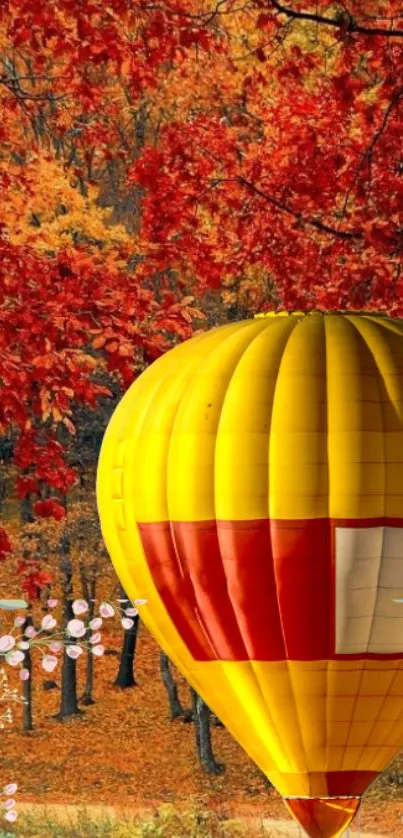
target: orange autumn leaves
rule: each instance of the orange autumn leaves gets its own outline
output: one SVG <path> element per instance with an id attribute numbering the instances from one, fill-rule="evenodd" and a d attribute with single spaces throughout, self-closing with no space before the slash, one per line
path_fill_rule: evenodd
<path id="1" fill-rule="evenodd" d="M 113 219 L 113 206 L 97 201 L 102 191 L 108 192 L 111 167 L 121 166 L 137 152 L 128 145 L 132 113 L 138 103 L 126 87 L 133 77 L 150 80 L 150 59 L 156 70 L 175 47 L 164 40 L 169 19 L 116 1 L 107 6 L 66 2 L 50 8 L 48 3 L 11 2 L 0 24 L 0 51 L 2 63 L 0 90 L 2 109 L 0 175 L 6 200 L 0 212 L 0 315 L 2 323 L 0 377 L 2 384 L 0 418 L 1 433 L 14 435 L 14 461 L 22 474 L 18 481 L 19 495 L 33 497 L 35 514 L 60 519 L 65 514 L 58 496 L 67 494 L 76 479 L 59 438 L 59 425 L 74 433 L 74 411 L 79 404 L 95 409 L 100 397 L 111 393 L 104 378 L 115 376 L 125 388 L 136 371 L 179 338 L 191 335 L 194 314 L 201 317 L 195 307 L 191 315 L 178 294 L 160 284 L 160 295 L 137 279 L 129 265 L 140 253 L 126 226 Z M 1 532 L 1 557 L 10 547 L 5 531 Z M 51 486 L 54 496 L 42 498 L 43 485 Z M 119 77 L 125 65 L 126 79 Z M 119 199 L 115 189 L 111 203 Z"/>
<path id="2" fill-rule="evenodd" d="M 213 289 L 221 296 L 221 310 L 237 314 L 273 306 L 375 307 L 400 314 L 403 198 L 401 149 L 403 69 L 403 23 L 396 0 L 367 4 L 353 0 L 345 8 L 323 0 L 313 8 L 302 0 L 286 5 L 273 0 L 254 0 L 243 6 L 233 0 L 166 0 L 161 4 L 64 0 L 52 5 L 42 0 L 10 0 L 0 21 L 1 180 L 5 201 L 0 209 L 1 431 L 15 435 L 15 461 L 29 483 L 20 482 L 20 491 L 31 489 L 40 515 L 62 516 L 63 508 L 55 494 L 68 492 L 75 478 L 59 439 L 61 425 L 73 434 L 76 405 L 96 409 L 101 397 L 108 395 L 110 375 L 124 389 L 147 362 L 203 325 L 201 296 Z M 41 484 L 47 482 L 55 492 L 50 499 L 41 498 Z M 45 468 L 43 458 L 56 465 Z"/>

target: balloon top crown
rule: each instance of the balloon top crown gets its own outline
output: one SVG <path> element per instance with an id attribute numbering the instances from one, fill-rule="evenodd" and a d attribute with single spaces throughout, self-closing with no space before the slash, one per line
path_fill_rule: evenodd
<path id="1" fill-rule="evenodd" d="M 365 315 L 375 317 L 373 316 L 384 318 L 389 316 L 384 312 L 365 310 L 346 309 L 340 310 L 311 309 L 309 310 L 284 310 L 261 312 L 254 315 L 255 319 L 259 318 L 296 316 L 301 317 L 316 315 L 328 316 L 335 315 Z"/>

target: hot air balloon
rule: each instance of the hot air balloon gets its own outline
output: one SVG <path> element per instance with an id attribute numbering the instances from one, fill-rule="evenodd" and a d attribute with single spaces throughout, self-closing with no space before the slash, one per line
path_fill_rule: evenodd
<path id="1" fill-rule="evenodd" d="M 104 538 L 117 573 L 129 597 L 147 599 L 140 616 L 159 644 L 278 790 L 310 838 L 337 838 L 352 820 L 364 792 L 403 746 L 403 611 L 395 599 L 403 598 L 403 322 L 369 312 L 285 312 L 225 325 L 192 338 L 161 357 L 136 380 L 117 407 L 106 432 L 100 456 L 97 486 L 99 511 Z"/>

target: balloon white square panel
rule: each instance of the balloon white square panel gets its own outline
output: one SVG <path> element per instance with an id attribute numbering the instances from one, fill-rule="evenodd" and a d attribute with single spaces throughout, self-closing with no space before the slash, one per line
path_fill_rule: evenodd
<path id="1" fill-rule="evenodd" d="M 359 528 L 335 527 L 335 578 L 336 654 L 372 653 L 377 654 L 403 654 L 403 606 L 393 600 L 403 597 L 403 528 L 374 526 Z"/>

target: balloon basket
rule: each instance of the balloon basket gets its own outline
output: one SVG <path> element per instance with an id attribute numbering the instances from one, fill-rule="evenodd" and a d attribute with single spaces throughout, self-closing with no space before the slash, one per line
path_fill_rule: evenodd
<path id="1" fill-rule="evenodd" d="M 300 797 L 298 798 L 284 798 L 284 803 L 289 811 L 305 831 L 310 838 L 340 838 L 352 821 L 359 809 L 361 797 L 324 797 L 310 798 Z"/>

